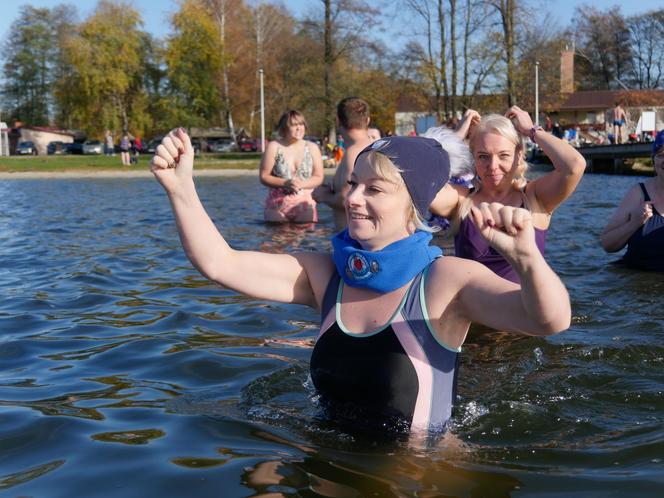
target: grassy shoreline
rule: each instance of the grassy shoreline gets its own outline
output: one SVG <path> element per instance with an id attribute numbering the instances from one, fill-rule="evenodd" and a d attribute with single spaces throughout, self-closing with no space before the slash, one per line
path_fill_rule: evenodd
<path id="1" fill-rule="evenodd" d="M 135 172 L 149 170 L 150 155 L 140 155 L 138 163 L 130 166 L 122 166 L 120 156 L 75 155 L 67 156 L 53 155 L 51 156 L 18 156 L 0 157 L 0 172 L 9 173 L 28 173 L 91 172 L 110 171 L 123 172 Z M 257 170 L 260 162 L 260 154 L 245 153 L 247 154 L 202 155 L 196 158 L 196 169 L 215 170 L 241 169 L 250 170 Z"/>
<path id="2" fill-rule="evenodd" d="M 110 175 L 114 173 L 129 176 L 140 176 L 144 173 L 149 173 L 150 155 L 141 155 L 137 164 L 129 166 L 122 166 L 119 155 L 113 156 L 81 155 L 54 155 L 50 156 L 18 156 L 0 157 L 0 177 L 5 178 L 15 175 L 16 177 L 38 175 L 69 176 L 73 175 L 92 176 L 99 174 Z M 258 170 L 261 157 L 261 153 L 227 153 L 223 154 L 205 154 L 197 156 L 195 163 L 195 171 L 201 175 L 228 172 L 243 172 L 250 173 Z M 650 176 L 654 174 L 652 162 L 648 160 L 631 160 L 628 168 L 624 168 L 621 174 L 642 175 Z M 611 167 L 597 172 L 614 174 Z M 326 174 L 333 170 L 326 170 Z"/>

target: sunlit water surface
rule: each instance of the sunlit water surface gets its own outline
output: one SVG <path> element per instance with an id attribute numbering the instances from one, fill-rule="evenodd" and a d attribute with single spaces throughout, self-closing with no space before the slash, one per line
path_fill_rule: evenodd
<path id="1" fill-rule="evenodd" d="M 388 445 L 345 432 L 318 418 L 315 395 L 307 381 L 308 363 L 319 317 L 309 308 L 251 300 L 208 283 L 193 269 L 182 253 L 166 196 L 152 179 L 82 180 L 16 180 L 0 182 L 0 270 L 3 291 L 0 300 L 0 493 L 9 496 L 321 496 L 332 497 L 475 496 L 660 496 L 664 489 L 664 275 L 630 271 L 608 264 L 617 257 L 603 254 L 597 238 L 610 213 L 635 178 L 587 175 L 572 198 L 556 213 L 548 241 L 547 258 L 571 291 L 574 318 L 570 331 L 552 338 L 519 337 L 474 328 L 462 354 L 458 404 L 451 436 L 431 447 L 402 442 Z M 263 187 L 252 177 L 202 178 L 196 182 L 209 213 L 235 247 L 272 251 L 329 249 L 331 213 L 323 207 L 317 227 L 271 226 L 262 223 Z"/>

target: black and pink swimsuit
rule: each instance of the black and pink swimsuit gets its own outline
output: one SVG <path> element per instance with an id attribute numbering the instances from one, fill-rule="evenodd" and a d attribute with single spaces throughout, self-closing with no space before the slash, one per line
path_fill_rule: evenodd
<path id="1" fill-rule="evenodd" d="M 386 325 L 378 330 L 361 334 L 350 333 L 341 322 L 340 309 L 343 285 L 337 272 L 329 282 L 323 302 L 321 329 L 314 348 L 310 364 L 312 381 L 331 417 L 358 420 L 362 425 L 413 430 L 443 430 L 451 416 L 455 397 L 459 350 L 450 348 L 440 343 L 434 335 L 427 314 L 424 296 L 426 270 L 414 278 L 400 306 Z"/>

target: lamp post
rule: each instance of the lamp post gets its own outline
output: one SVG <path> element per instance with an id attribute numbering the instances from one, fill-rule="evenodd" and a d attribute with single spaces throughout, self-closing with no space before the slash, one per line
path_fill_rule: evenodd
<path id="1" fill-rule="evenodd" d="M 1 111 L 0 114 L 0 156 L 10 156 L 9 149 L 9 145 L 7 129 L 7 124 L 1 121 Z"/>
<path id="2" fill-rule="evenodd" d="M 538 79 L 539 61 L 536 61 L 535 64 L 535 125 L 539 127 L 539 89 L 538 91 L 539 84 Z"/>
<path id="3" fill-rule="evenodd" d="M 261 138 L 261 144 L 260 148 L 262 154 L 265 150 L 265 124 L 264 101 L 264 73 L 263 68 L 259 69 L 260 83 L 260 104 Z"/>

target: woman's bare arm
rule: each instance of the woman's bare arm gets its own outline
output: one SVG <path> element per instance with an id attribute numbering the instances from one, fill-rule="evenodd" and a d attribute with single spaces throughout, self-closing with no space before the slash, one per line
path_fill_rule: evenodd
<path id="1" fill-rule="evenodd" d="M 441 295 L 442 302 L 432 301 L 433 316 L 444 317 L 450 302 L 459 307 L 454 316 L 464 317 L 465 323 L 474 322 L 498 329 L 532 335 L 548 335 L 558 333 L 568 328 L 571 320 L 571 310 L 569 298 L 564 285 L 546 262 L 536 246 L 531 214 L 528 210 L 493 203 L 489 205 L 483 202 L 480 209 L 471 207 L 471 217 L 485 239 L 508 260 L 521 279 L 520 286 L 499 277 L 481 263 L 459 258 L 444 258 L 432 269 L 429 296 Z M 465 336 L 467 327 L 459 326 L 458 334 Z M 462 338 L 457 338 L 460 344 Z"/>
<path id="2" fill-rule="evenodd" d="M 179 235 L 186 254 L 194 266 L 206 277 L 224 286 L 253 297 L 283 302 L 299 303 L 315 307 L 320 303 L 321 295 L 333 269 L 333 264 L 329 255 L 322 253 L 276 254 L 235 250 L 227 243 L 206 212 L 197 194 L 192 175 L 194 157 L 189 138 L 182 129 L 165 137 L 152 161 L 151 168 L 157 179 L 167 192 L 174 213 Z"/>
<path id="3" fill-rule="evenodd" d="M 601 244 L 605 251 L 609 253 L 620 251 L 627 243 L 632 234 L 642 226 L 652 214 L 652 208 L 644 201 L 639 187 L 634 185 L 627 193 L 618 207 L 614 212 L 608 223 L 604 229 L 600 237 Z"/>
<path id="4" fill-rule="evenodd" d="M 586 162 L 582 155 L 568 143 L 540 129 L 535 134 L 534 139 L 547 157 L 551 160 L 554 167 L 553 171 L 529 183 L 528 189 L 533 189 L 538 202 L 546 212 L 551 213 L 565 200 L 573 193 L 581 179 L 585 170 Z M 528 113 L 514 105 L 508 111 L 506 115 L 513 123 L 518 132 L 527 137 L 533 127 L 533 123 Z"/>

